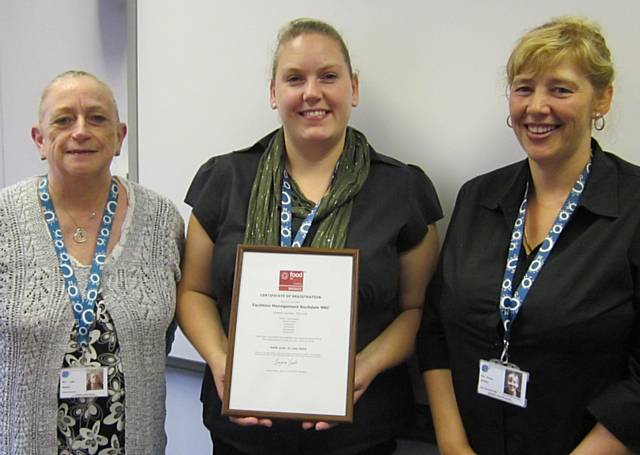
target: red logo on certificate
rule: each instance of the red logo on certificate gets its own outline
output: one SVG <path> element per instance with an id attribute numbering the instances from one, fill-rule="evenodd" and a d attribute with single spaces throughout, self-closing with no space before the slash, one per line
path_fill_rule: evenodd
<path id="1" fill-rule="evenodd" d="M 299 271 L 281 270 L 279 276 L 279 291 L 303 291 L 303 287 L 304 271 Z"/>

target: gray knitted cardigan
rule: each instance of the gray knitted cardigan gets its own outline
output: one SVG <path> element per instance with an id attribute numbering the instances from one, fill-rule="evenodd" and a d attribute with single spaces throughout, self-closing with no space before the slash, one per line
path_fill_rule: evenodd
<path id="1" fill-rule="evenodd" d="M 36 179 L 31 178 L 0 191 L 0 455 L 49 455 L 58 453 L 56 440 L 59 373 L 74 321 L 55 252 L 37 200 Z M 125 450 L 129 455 L 163 454 L 165 446 L 164 422 L 165 412 L 165 334 L 174 314 L 176 292 L 175 287 L 180 277 L 179 265 L 184 235 L 184 224 L 177 210 L 171 202 L 140 186 L 120 179 L 127 189 L 129 205 L 119 241 L 106 262 L 103 270 L 102 293 L 118 334 L 126 388 L 125 413 Z"/>

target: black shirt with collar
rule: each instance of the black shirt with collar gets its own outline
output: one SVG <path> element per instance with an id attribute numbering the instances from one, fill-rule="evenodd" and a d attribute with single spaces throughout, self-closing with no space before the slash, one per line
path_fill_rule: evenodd
<path id="1" fill-rule="evenodd" d="M 442 217 L 442 211 L 434 188 L 427 176 L 418 168 L 377 153 L 370 147 L 371 166 L 366 182 L 354 199 L 345 248 L 357 248 L 360 252 L 358 307 L 357 350 L 361 350 L 387 327 L 399 313 L 399 256 L 419 243 L 425 236 L 429 225 Z M 363 450 L 394 437 L 413 417 L 412 389 L 405 364 L 377 375 L 355 407 L 353 424 L 341 424 L 328 431 L 303 431 L 300 422 L 276 421 L 273 428 L 239 427 L 220 415 L 220 403 L 208 367 L 205 373 L 201 398 L 204 405 L 204 421 L 215 439 L 219 438 L 247 453 L 283 454 L 287 453 L 348 454 Z M 211 276 L 214 298 L 218 306 L 224 328 L 228 329 L 233 281 L 236 246 L 243 241 L 248 203 L 259 160 L 272 136 L 273 132 L 248 149 L 212 158 L 201 167 L 194 179 L 186 197 L 186 202 L 193 207 L 193 213 L 215 244 Z M 305 242 L 305 247 L 314 236 L 317 224 L 313 223 Z M 294 232 L 302 220 L 293 219 Z"/>
<path id="2" fill-rule="evenodd" d="M 529 169 L 526 160 L 473 179 L 460 190 L 443 249 L 438 269 L 430 287 L 418 343 L 419 360 L 423 370 L 451 369 L 459 409 L 472 447 L 481 455 L 568 454 L 598 421 L 632 450 L 640 452 L 640 168 L 602 150 L 594 139 L 592 170 L 579 206 L 562 233 L 527 297 L 512 329 L 510 360 L 531 374 L 527 394 L 528 405 L 524 409 L 477 394 L 479 359 L 499 358 L 502 347 L 502 333 L 498 305 L 509 240 L 529 175 Z M 519 265 L 529 263 L 522 251 Z M 519 266 L 518 276 L 523 276 L 524 268 Z"/>

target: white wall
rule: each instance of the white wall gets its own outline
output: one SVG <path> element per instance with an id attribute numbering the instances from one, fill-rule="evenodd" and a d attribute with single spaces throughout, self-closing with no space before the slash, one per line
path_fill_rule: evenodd
<path id="1" fill-rule="evenodd" d="M 37 109 L 41 91 L 54 76 L 68 69 L 82 69 L 94 73 L 113 88 L 123 121 L 127 121 L 127 99 L 126 92 L 127 70 L 126 63 L 127 51 L 126 0 L 1 0 L 0 13 L 0 131 L 1 135 L 0 146 L 0 187 L 9 185 L 29 176 L 44 172 L 46 168 L 40 161 L 30 137 L 30 128 L 37 120 Z M 113 163 L 114 174 L 127 175 L 127 148 L 126 143 L 121 156 Z"/>
<path id="2" fill-rule="evenodd" d="M 640 154 L 634 135 L 636 121 L 640 116 L 640 57 L 636 43 L 640 42 L 640 2 L 619 0 L 534 0 L 457 0 L 445 2 L 433 0 L 329 0 L 322 2 L 310 0 L 222 0 L 214 2 L 207 0 L 138 0 L 139 173 L 140 181 L 169 195 L 187 215 L 188 209 L 182 203 L 188 185 L 199 165 L 211 156 L 248 146 L 278 124 L 277 114 L 268 107 L 269 64 L 278 28 L 293 17 L 310 16 L 327 20 L 342 31 L 350 48 L 355 68 L 360 71 L 361 89 L 360 106 L 352 112 L 352 124 L 362 130 L 379 151 L 422 166 L 434 181 L 448 213 L 460 184 L 473 176 L 524 157 L 512 131 L 506 127 L 507 107 L 503 69 L 513 44 L 524 31 L 556 15 L 581 12 L 602 24 L 614 57 L 618 73 L 612 113 L 607 118 L 607 129 L 598 136 L 605 148 L 638 163 Z"/>

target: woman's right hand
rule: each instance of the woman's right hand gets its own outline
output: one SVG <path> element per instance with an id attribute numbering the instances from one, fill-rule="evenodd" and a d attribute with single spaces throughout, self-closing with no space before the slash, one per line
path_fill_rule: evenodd
<path id="1" fill-rule="evenodd" d="M 210 365 L 215 386 L 220 400 L 223 400 L 226 366 L 226 354 L 218 356 L 217 360 Z M 270 428 L 272 425 L 272 420 L 267 418 L 249 417 L 239 417 L 229 416 L 229 420 L 234 423 L 241 426 L 254 426 L 256 425 Z"/>
<path id="2" fill-rule="evenodd" d="M 199 353 L 207 362 L 211 369 L 217 393 L 221 400 L 224 394 L 224 383 L 226 363 L 227 337 L 223 327 L 217 305 L 212 296 L 213 292 L 211 278 L 213 271 L 211 267 L 213 257 L 214 245 L 211 239 L 193 213 L 189 222 L 184 257 L 182 263 L 182 278 L 178 287 L 178 297 L 176 309 L 176 317 L 180 328 Z M 228 417 L 233 422 L 242 426 L 259 425 L 269 427 L 273 424 L 270 419 L 251 417 Z"/>

